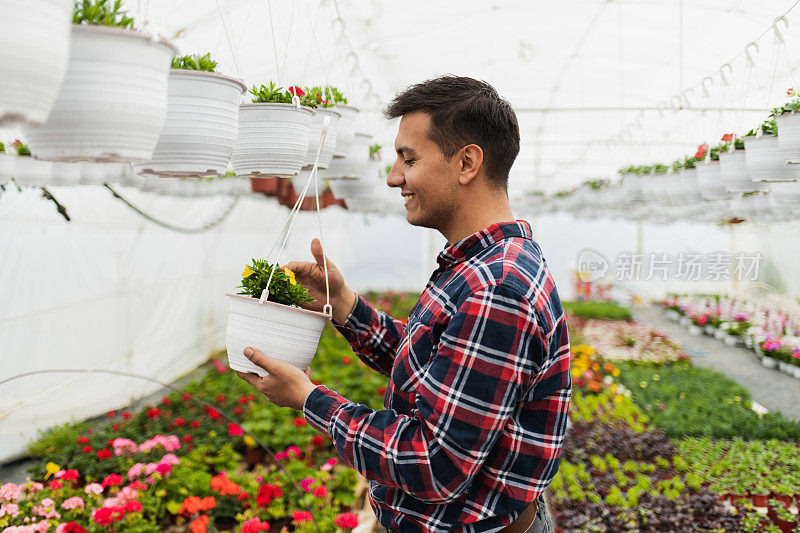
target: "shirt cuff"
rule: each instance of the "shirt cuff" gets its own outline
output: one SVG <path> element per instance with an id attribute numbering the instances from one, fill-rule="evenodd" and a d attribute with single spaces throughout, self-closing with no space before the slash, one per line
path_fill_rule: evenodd
<path id="1" fill-rule="evenodd" d="M 354 306 L 344 323 L 340 325 L 333 324 L 341 333 L 350 332 L 359 332 L 363 331 L 369 327 L 372 317 L 372 309 L 366 301 L 358 294 Z"/>
<path id="2" fill-rule="evenodd" d="M 309 424 L 316 429 L 330 435 L 328 430 L 330 420 L 334 413 L 342 404 L 347 403 L 347 400 L 337 393 L 320 384 L 306 398 L 303 408 L 303 412 L 306 419 Z"/>

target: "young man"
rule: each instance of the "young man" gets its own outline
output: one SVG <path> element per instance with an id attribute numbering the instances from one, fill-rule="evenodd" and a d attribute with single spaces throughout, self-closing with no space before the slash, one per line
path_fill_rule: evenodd
<path id="1" fill-rule="evenodd" d="M 265 379 L 252 374 L 239 374 L 277 405 L 302 409 L 309 423 L 330 436 L 343 459 L 370 481 L 370 501 L 381 524 L 389 530 L 445 532 L 552 531 L 553 526 L 541 496 L 558 469 L 571 391 L 567 330 L 560 301 L 548 268 L 526 222 L 514 220 L 507 197 L 507 177 L 519 150 L 518 124 L 512 108 L 490 85 L 470 78 L 445 76 L 414 85 L 397 96 L 385 111 L 388 118 L 401 118 L 395 145 L 397 157 L 387 178 L 388 185 L 401 190 L 410 224 L 437 229 L 449 242 L 438 258 L 438 266 L 405 324 L 377 311 L 347 287 L 337 268 L 328 261 L 334 322 L 366 365 L 390 377 L 382 411 L 354 403 L 322 385 L 315 387 L 305 373 L 247 347 L 244 354 L 270 373 Z M 326 297 L 321 245 L 315 239 L 311 249 L 317 263 L 294 262 L 287 265 L 318 301 L 308 307 L 319 310 Z"/>

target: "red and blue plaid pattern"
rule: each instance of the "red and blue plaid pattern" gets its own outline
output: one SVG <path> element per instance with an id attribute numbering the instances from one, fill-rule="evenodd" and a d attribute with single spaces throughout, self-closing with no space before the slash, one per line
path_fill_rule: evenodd
<path id="1" fill-rule="evenodd" d="M 437 259 L 439 264 L 405 324 L 379 312 L 360 297 L 345 324 L 339 328 L 364 363 L 390 377 L 382 411 L 352 402 L 321 385 L 308 396 L 304 409 L 308 422 L 330 435 L 342 458 L 370 481 L 370 499 L 380 523 L 391 530 L 444 532 L 448 531 L 481 532 L 496 531 L 509 524 L 546 489 L 557 470 L 566 426 L 571 389 L 568 333 L 560 300 L 539 246 L 532 240 L 530 226 L 523 221 L 493 225 L 444 250 Z"/>

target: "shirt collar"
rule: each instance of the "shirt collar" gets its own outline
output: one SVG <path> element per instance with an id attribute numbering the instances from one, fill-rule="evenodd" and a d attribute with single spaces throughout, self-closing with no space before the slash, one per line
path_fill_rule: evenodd
<path id="1" fill-rule="evenodd" d="M 476 255 L 481 251 L 505 240 L 516 237 L 532 239 L 532 232 L 529 223 L 523 220 L 517 220 L 513 222 L 495 223 L 471 235 L 452 245 L 446 245 L 445 249 L 438 254 L 437 261 L 441 270 L 449 268 L 456 264 Z"/>

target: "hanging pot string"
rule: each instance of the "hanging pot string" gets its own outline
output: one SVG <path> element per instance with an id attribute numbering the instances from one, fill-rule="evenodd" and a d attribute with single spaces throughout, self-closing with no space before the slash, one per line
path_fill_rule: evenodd
<path id="1" fill-rule="evenodd" d="M 276 31 L 274 22 L 274 18 L 272 13 L 271 0 L 267 0 L 268 14 L 270 30 L 273 46 L 273 53 L 275 61 L 275 66 L 278 80 L 279 84 L 282 84 L 281 66 L 280 62 L 278 58 L 278 49 L 276 35 Z"/>
<path id="2" fill-rule="evenodd" d="M 79 374 L 84 375 L 95 374 L 114 375 L 144 380 L 156 384 L 173 392 L 188 394 L 189 400 L 207 408 L 214 409 L 226 420 L 239 426 L 239 421 L 216 405 L 207 402 L 196 397 L 187 391 L 151 377 L 126 371 L 106 369 L 87 368 L 85 369 L 51 369 L 31 371 L 23 373 L 0 380 L 0 386 L 25 377 L 49 374 Z M 299 484 L 283 464 L 275 456 L 271 449 L 256 436 L 245 431 L 253 440 L 268 453 L 272 461 L 289 481 L 292 491 L 297 493 L 301 497 L 298 504 L 302 505 L 302 497 L 306 494 L 301 489 Z M 8 416 L 15 408 L 0 412 L 0 420 Z M 306 507 L 307 511 L 313 515 L 313 509 Z M 314 525 L 319 533 L 318 523 L 314 520 Z"/>
<path id="3" fill-rule="evenodd" d="M 315 181 L 315 192 L 320 232 L 320 239 L 323 250 L 323 256 L 326 292 L 326 304 L 323 309 L 323 314 L 332 315 L 332 308 L 330 304 L 329 289 L 329 278 L 327 270 L 327 263 L 325 257 L 325 250 L 322 232 L 318 187 L 316 185 L 320 155 L 329 129 L 331 120 L 329 116 L 325 116 L 322 125 L 319 145 L 311 172 L 292 209 L 278 234 L 284 236 L 276 256 L 275 265 L 280 265 L 280 255 L 284 250 L 300 209 L 300 206 L 306 195 L 312 181 Z M 265 303 L 269 296 L 269 287 L 273 278 L 276 268 L 271 268 L 270 276 L 259 300 L 261 304 Z M 267 264 L 271 264 L 270 259 L 280 237 L 273 245 L 266 257 Z"/>
<path id="4" fill-rule="evenodd" d="M 287 34 L 284 46 L 284 53 L 281 68 L 281 72 L 284 78 L 281 80 L 281 86 L 285 86 L 287 79 L 291 79 L 288 75 L 288 71 L 287 64 L 290 47 L 290 42 L 292 35 L 292 30 L 295 16 L 295 1 L 291 2 L 290 15 Z"/>
<path id="5" fill-rule="evenodd" d="M 241 73 L 239 67 L 237 56 L 237 52 L 234 48 L 229 29 L 226 22 L 221 8 L 220 1 L 216 0 L 216 5 L 219 13 L 220 19 L 220 23 L 222 24 L 224 31 L 226 37 L 237 74 L 238 77 L 241 78 Z"/>

